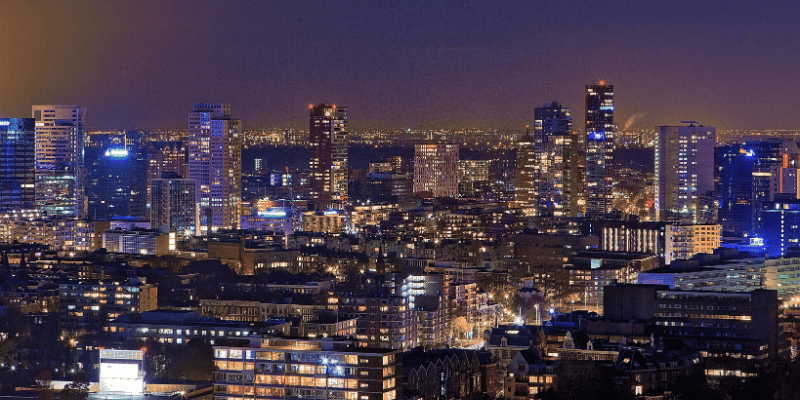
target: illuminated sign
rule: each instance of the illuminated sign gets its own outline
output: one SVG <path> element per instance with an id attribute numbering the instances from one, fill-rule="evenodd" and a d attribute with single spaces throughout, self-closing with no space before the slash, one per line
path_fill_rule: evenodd
<path id="1" fill-rule="evenodd" d="M 8 126 L 12 123 L 11 122 L 7 120 L 5 121 L 0 121 L 0 126 Z"/>
<path id="2" fill-rule="evenodd" d="M 338 212 L 334 210 L 327 210 L 329 211 L 325 211 L 324 214 L 325 216 L 329 216 L 338 215 Z"/>
<path id="3" fill-rule="evenodd" d="M 749 239 L 750 243 L 750 246 L 764 246 L 764 239 L 762 238 L 754 237 Z"/>
<path id="4" fill-rule="evenodd" d="M 122 350 L 100 349 L 100 370 L 99 389 L 100 393 L 121 393 L 135 395 L 142 395 L 144 387 L 143 351 L 137 350 Z"/>
<path id="5" fill-rule="evenodd" d="M 589 132 L 588 136 L 589 140 L 592 140 L 601 141 L 605 140 L 605 132 L 603 131 L 592 131 L 594 132 Z"/>
<path id="6" fill-rule="evenodd" d="M 279 209 L 271 209 L 259 212 L 259 216 L 269 218 L 285 218 L 287 215 L 286 211 Z"/>
<path id="7" fill-rule="evenodd" d="M 591 259 L 591 269 L 597 269 L 601 267 L 602 265 L 602 260 L 600 259 Z"/>
<path id="8" fill-rule="evenodd" d="M 123 158 L 128 157 L 129 153 L 126 149 L 107 149 L 105 153 L 106 158 L 107 157 L 118 158 Z"/>

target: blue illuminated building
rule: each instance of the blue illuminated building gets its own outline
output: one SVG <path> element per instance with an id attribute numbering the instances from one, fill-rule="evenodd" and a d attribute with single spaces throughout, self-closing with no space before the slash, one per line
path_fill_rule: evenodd
<path id="1" fill-rule="evenodd" d="M 147 206 L 147 190 L 146 158 L 142 149 L 142 141 L 141 134 L 134 132 L 128 132 L 124 134 L 112 134 L 92 135 L 87 138 L 85 148 L 85 162 L 87 173 L 87 186 L 88 218 L 94 220 L 110 220 L 116 216 L 149 217 Z"/>
<path id="2" fill-rule="evenodd" d="M 35 196 L 35 156 L 34 147 L 35 141 L 34 118 L 0 118 L 0 211 L 13 208 L 28 209 L 34 208 Z"/>
<path id="3" fill-rule="evenodd" d="M 769 255 L 775 257 L 784 256 L 790 248 L 800 248 L 800 200 L 796 199 L 781 200 L 765 203 L 762 214 L 762 226 L 761 233 L 765 250 Z"/>
<path id="4" fill-rule="evenodd" d="M 744 144 L 734 144 L 726 146 L 720 146 L 715 149 L 715 164 L 717 176 L 718 210 L 718 221 L 724 231 L 739 233 L 752 233 L 753 198 L 751 177 L 753 170 L 753 157 L 749 156 Z"/>
<path id="5" fill-rule="evenodd" d="M 614 110 L 613 94 L 614 89 L 613 85 L 607 85 L 604 80 L 595 85 L 586 85 L 585 135 L 586 133 L 585 152 L 586 162 L 585 166 L 586 192 L 586 215 L 596 217 L 611 213 L 613 207 L 613 156 L 615 132 L 616 128 L 613 118 Z"/>
<path id="6" fill-rule="evenodd" d="M 717 147 L 715 151 L 715 160 L 719 211 L 718 220 L 724 230 L 737 233 L 758 234 L 763 227 L 767 227 L 763 219 L 764 203 L 776 200 L 774 194 L 781 191 L 777 187 L 780 180 L 781 168 L 788 165 L 800 155 L 800 150 L 795 142 L 781 139 L 767 139 Z"/>

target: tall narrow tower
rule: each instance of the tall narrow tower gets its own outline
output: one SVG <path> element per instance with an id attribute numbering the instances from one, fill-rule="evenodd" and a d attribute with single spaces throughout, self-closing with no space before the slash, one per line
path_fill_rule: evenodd
<path id="1" fill-rule="evenodd" d="M 613 208 L 613 155 L 615 132 L 616 128 L 613 119 L 614 109 L 613 94 L 613 85 L 607 85 L 604 81 L 600 81 L 597 85 L 585 85 L 586 97 L 585 124 L 586 174 L 586 215 L 591 216 L 600 216 L 610 213 Z"/>
<path id="2" fill-rule="evenodd" d="M 536 178 L 536 168 L 537 164 L 536 155 L 536 145 L 533 137 L 531 136 L 529 127 L 526 127 L 526 135 L 516 143 L 516 147 L 517 153 L 515 167 L 515 202 L 518 207 L 530 210 L 535 213 L 537 211 L 538 197 Z"/>
<path id="3" fill-rule="evenodd" d="M 36 157 L 35 176 L 35 202 L 38 207 L 50 215 L 81 218 L 85 216 L 86 204 L 84 193 L 84 121 L 86 109 L 73 105 L 38 105 L 32 107 L 32 115 L 35 121 L 35 151 Z"/>
<path id="4" fill-rule="evenodd" d="M 583 176 L 578 173 L 578 145 L 576 136 L 572 130 L 572 119 L 570 109 L 563 107 L 556 101 L 534 109 L 534 130 L 536 178 L 535 177 L 538 208 L 538 216 L 563 216 L 576 217 L 582 214 L 582 202 L 579 202 L 579 188 L 582 187 Z"/>
<path id="5" fill-rule="evenodd" d="M 348 173 L 348 148 L 347 107 L 338 107 L 334 104 L 318 104 L 317 106 L 309 105 L 310 113 L 309 143 L 311 147 L 309 164 L 311 176 L 311 200 L 317 210 L 323 210 L 330 207 L 332 201 L 341 201 L 347 199 L 349 182 Z"/>
<path id="6" fill-rule="evenodd" d="M 197 209 L 196 234 L 207 234 L 209 225 L 213 231 L 220 228 L 227 229 L 234 229 L 238 227 L 241 213 L 241 122 L 230 118 L 230 104 L 206 103 L 197 103 L 189 114 L 188 148 L 189 152 L 189 179 L 195 180 Z"/>

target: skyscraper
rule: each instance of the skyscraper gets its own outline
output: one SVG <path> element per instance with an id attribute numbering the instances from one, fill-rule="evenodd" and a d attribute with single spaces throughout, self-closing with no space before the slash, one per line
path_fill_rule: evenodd
<path id="1" fill-rule="evenodd" d="M 752 232 L 753 196 L 752 178 L 754 154 L 746 149 L 745 144 L 740 143 L 715 147 L 716 188 L 718 195 L 718 221 L 722 226 L 722 230 L 739 233 L 747 233 Z"/>
<path id="2" fill-rule="evenodd" d="M 338 107 L 334 104 L 318 104 L 317 106 L 309 105 L 310 115 L 309 143 L 311 147 L 309 164 L 311 176 L 311 200 L 317 210 L 323 210 L 329 207 L 333 201 L 340 201 L 346 199 L 348 194 L 348 148 L 347 107 Z"/>
<path id="3" fill-rule="evenodd" d="M 586 85 L 585 133 L 586 175 L 586 214 L 590 216 L 600 216 L 610 213 L 613 208 L 613 156 L 615 132 L 616 128 L 613 119 L 614 110 L 613 93 L 613 85 L 607 85 L 604 81 L 600 81 L 597 85 Z"/>
<path id="4" fill-rule="evenodd" d="M 435 197 L 458 197 L 458 183 L 459 145 L 455 143 L 424 143 L 415 145 L 413 193 L 429 192 Z"/>
<path id="5" fill-rule="evenodd" d="M 583 180 L 578 168 L 578 144 L 576 136 L 572 130 L 572 121 L 570 109 L 562 107 L 558 102 L 553 102 L 534 109 L 534 136 L 536 179 L 535 177 L 538 206 L 538 216 L 570 216 L 575 217 L 582 213 L 583 202 L 580 190 Z"/>
<path id="6" fill-rule="evenodd" d="M 524 137 L 516 143 L 516 151 L 514 199 L 517 206 L 530 210 L 534 213 L 538 211 L 538 196 L 536 178 L 537 173 L 536 144 L 528 128 Z"/>
<path id="7" fill-rule="evenodd" d="M 88 135 L 85 141 L 86 196 L 88 210 L 86 218 L 99 221 L 112 219 L 117 216 L 148 217 L 146 205 L 146 162 L 142 147 L 142 134 L 134 131 L 120 134 L 108 134 Z"/>
<path id="8" fill-rule="evenodd" d="M 32 114 L 35 121 L 35 151 L 36 157 L 35 176 L 35 202 L 40 209 L 51 215 L 74 217 L 84 217 L 86 209 L 84 190 L 84 121 L 86 109 L 73 105 L 38 105 L 32 107 Z"/>
<path id="9" fill-rule="evenodd" d="M 764 208 L 764 203 L 776 200 L 775 194 L 791 188 L 792 170 L 796 167 L 800 149 L 795 141 L 772 138 L 764 140 L 752 141 L 717 147 L 715 152 L 719 209 L 719 221 L 724 230 L 740 233 L 758 234 L 763 226 L 761 219 Z"/>
<path id="10" fill-rule="evenodd" d="M 186 142 L 178 141 L 158 142 L 150 142 L 146 148 L 147 170 L 147 197 L 148 205 L 150 204 L 152 184 L 153 180 L 160 179 L 162 174 L 166 172 L 175 173 L 183 178 L 188 178 L 188 152 Z"/>
<path id="11" fill-rule="evenodd" d="M 189 114 L 188 148 L 189 154 L 189 179 L 195 180 L 197 210 L 196 225 L 198 234 L 208 234 L 208 225 L 213 230 L 221 228 L 230 229 L 238 227 L 241 210 L 241 148 L 240 121 L 231 119 L 229 104 L 209 103 L 197 103 Z M 210 215 L 211 221 L 207 220 Z"/>
<path id="12" fill-rule="evenodd" d="M 196 206 L 195 200 L 196 188 L 193 180 L 180 178 L 176 173 L 164 172 L 159 179 L 154 179 L 151 184 L 151 208 L 150 220 L 153 229 L 172 232 L 193 234 L 196 228 L 195 224 Z"/>
<path id="13" fill-rule="evenodd" d="M 35 143 L 34 118 L 0 118 L 0 211 L 13 208 L 30 209 L 34 208 L 35 194 L 34 186 L 35 180 L 35 156 L 34 147 Z"/>
<path id="14" fill-rule="evenodd" d="M 655 206 L 661 220 L 672 222 L 681 222 L 695 224 L 707 224 L 716 222 L 715 201 L 714 149 L 716 142 L 715 128 L 696 125 L 692 121 L 686 126 L 660 126 L 655 154 L 655 178 L 656 183 Z"/>

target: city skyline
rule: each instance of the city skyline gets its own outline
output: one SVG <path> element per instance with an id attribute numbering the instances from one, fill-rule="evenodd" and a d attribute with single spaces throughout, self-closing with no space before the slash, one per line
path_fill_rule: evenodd
<path id="1" fill-rule="evenodd" d="M 723 8 L 713 3 L 665 5 L 622 2 L 588 4 L 577 2 L 505 2 L 488 7 L 482 2 L 458 3 L 455 7 L 414 2 L 395 5 L 343 3 L 331 8 L 308 2 L 281 3 L 171 3 L 167 4 L 79 2 L 45 7 L 10 0 L 3 8 L 13 17 L 3 27 L 7 43 L 0 87 L 6 95 L 0 102 L 0 114 L 24 118 L 32 104 L 78 104 L 93 111 L 87 117 L 88 129 L 132 129 L 181 128 L 185 105 L 200 100 L 229 103 L 239 112 L 244 128 L 272 126 L 304 127 L 304 105 L 320 101 L 349 105 L 355 112 L 351 129 L 451 128 L 520 129 L 533 121 L 532 108 L 554 100 L 579 112 L 582 102 L 582 85 L 604 79 L 618 86 L 616 121 L 620 127 L 648 128 L 689 119 L 724 129 L 798 129 L 793 111 L 796 55 L 797 40 L 787 13 L 782 6 L 742 3 Z M 575 126 L 582 126 L 582 114 L 577 112 Z M 318 68 L 320 58 L 328 60 L 325 68 Z M 225 55 L 211 59 L 203 56 L 212 53 Z M 238 26 L 217 30 L 210 26 Z"/>
<path id="2" fill-rule="evenodd" d="M 794 399 L 800 377 L 800 145 L 795 72 L 800 44 L 790 12 L 774 4 L 541 1 L 360 2 L 176 0 L 162 3 L 77 0 L 65 3 L 0 0 L 0 94 L 0 398 L 161 398 L 379 400 Z"/>

